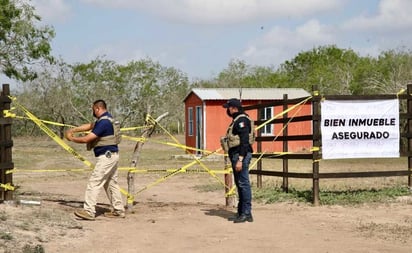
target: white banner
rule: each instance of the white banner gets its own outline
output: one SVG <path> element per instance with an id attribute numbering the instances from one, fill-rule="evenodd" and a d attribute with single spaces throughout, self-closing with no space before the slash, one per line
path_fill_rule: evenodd
<path id="1" fill-rule="evenodd" d="M 362 158 L 399 157 L 399 140 L 400 136 L 399 131 L 399 103 L 397 99 L 391 100 L 345 101 L 336 101 L 326 100 L 321 103 L 321 110 L 322 158 L 327 159 L 352 158 Z"/>

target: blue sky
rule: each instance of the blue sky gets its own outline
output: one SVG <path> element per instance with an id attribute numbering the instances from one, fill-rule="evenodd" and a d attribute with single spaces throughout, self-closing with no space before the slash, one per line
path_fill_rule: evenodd
<path id="1" fill-rule="evenodd" d="M 177 68 L 188 74 L 190 79 L 209 79 L 214 77 L 234 59 L 244 60 L 248 64 L 253 65 L 277 67 L 286 60 L 290 60 L 300 52 L 324 45 L 334 44 L 341 48 L 352 49 L 362 55 L 376 56 L 384 50 L 402 48 L 409 49 L 412 44 L 412 1 L 408 0 L 31 0 L 42 18 L 42 23 L 55 27 L 56 35 L 52 43 L 53 55 L 59 56 L 69 63 L 80 62 L 87 62 L 99 56 L 124 64 L 130 61 L 149 57 L 165 66 Z"/>

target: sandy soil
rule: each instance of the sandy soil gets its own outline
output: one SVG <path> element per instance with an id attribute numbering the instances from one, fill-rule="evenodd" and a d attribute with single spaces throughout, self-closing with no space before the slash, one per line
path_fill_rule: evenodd
<path id="1" fill-rule="evenodd" d="M 327 206 L 314 207 L 309 204 L 283 203 L 266 205 L 257 203 L 253 204 L 254 223 L 234 224 L 226 219 L 233 214 L 234 209 L 225 207 L 222 192 L 198 192 L 191 187 L 202 181 L 210 181 L 202 176 L 178 175 L 166 182 L 143 192 L 139 195 L 135 206 L 125 219 L 110 219 L 99 215 L 95 221 L 80 221 L 75 219 L 73 212 L 76 208 L 81 207 L 86 180 L 57 182 L 50 181 L 23 187 L 28 194 L 35 192 L 37 197 L 42 196 L 40 206 L 12 205 L 0 204 L 2 212 L 15 215 L 16 219 L 24 216 L 36 228 L 26 228 L 26 232 L 35 231 L 34 238 L 24 235 L 30 245 L 42 244 L 46 252 L 363 252 L 411 252 L 412 242 L 412 199 L 403 197 L 397 203 L 373 205 L 364 205 L 355 207 Z M 101 213 L 108 208 L 106 198 L 102 192 L 98 212 Z M 33 195 L 24 195 L 20 198 L 33 199 Z M 5 223 L 11 223 L 14 219 L 7 219 Z M 58 218 L 52 216 L 50 212 L 56 214 Z"/>
<path id="2" fill-rule="evenodd" d="M 48 253 L 53 252 L 69 253 L 76 252 L 195 252 L 335 252 L 380 252 L 412 252 L 412 196 L 403 197 L 392 203 L 354 206 L 313 206 L 309 203 L 285 203 L 269 204 L 253 203 L 254 222 L 250 223 L 235 224 L 226 219 L 236 211 L 233 207 L 226 207 L 223 190 L 201 191 L 199 187 L 215 183 L 208 174 L 182 174 L 174 176 L 165 181 L 138 194 L 133 210 L 129 211 L 125 219 L 110 219 L 99 215 L 95 221 L 77 221 L 72 212 L 82 206 L 88 174 L 62 172 L 44 174 L 16 173 L 14 181 L 19 187 L 18 191 L 20 199 L 41 201 L 41 205 L 30 205 L 0 204 L 0 252 L 44 252 L 42 251 L 23 251 L 24 247 L 33 249 L 38 244 Z M 137 190 L 156 180 L 162 175 L 145 174 L 136 174 Z M 99 196 L 98 214 L 108 210 L 107 199 L 103 191 Z M 123 188 L 127 187 L 125 172 L 120 172 L 120 183 Z M 44 166 L 44 160 L 39 160 Z"/>

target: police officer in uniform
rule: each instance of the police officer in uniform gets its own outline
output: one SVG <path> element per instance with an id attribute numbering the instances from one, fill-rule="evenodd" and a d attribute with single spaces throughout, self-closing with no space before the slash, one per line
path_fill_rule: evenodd
<path id="1" fill-rule="evenodd" d="M 234 223 L 253 222 L 253 219 L 251 211 L 251 207 L 252 195 L 249 177 L 249 165 L 251 161 L 253 150 L 249 138 L 250 134 L 254 131 L 251 128 L 251 122 L 247 115 L 243 111 L 241 101 L 235 98 L 231 98 L 222 106 L 227 109 L 227 115 L 233 119 L 227 133 L 228 145 L 229 148 L 228 153 L 231 163 L 233 171 L 235 184 L 238 192 L 238 203 L 236 216 L 229 218 L 230 221 L 234 221 Z"/>
<path id="2" fill-rule="evenodd" d="M 97 100 L 92 104 L 93 116 L 97 118 L 96 122 L 86 124 L 67 130 L 65 135 L 68 140 L 78 143 L 86 143 L 89 151 L 92 147 L 96 158 L 96 164 L 88 182 L 85 197 L 84 208 L 81 210 L 76 210 L 74 213 L 77 217 L 86 220 L 94 220 L 96 213 L 95 207 L 97 202 L 98 194 L 103 187 L 111 203 L 112 211 L 104 213 L 105 217 L 116 218 L 125 218 L 125 211 L 120 190 L 118 183 L 118 174 L 119 150 L 117 145 L 120 141 L 120 132 L 115 130 L 114 121 L 111 114 L 107 110 L 105 100 Z M 74 132 L 84 132 L 90 131 L 86 136 L 74 136 Z"/>

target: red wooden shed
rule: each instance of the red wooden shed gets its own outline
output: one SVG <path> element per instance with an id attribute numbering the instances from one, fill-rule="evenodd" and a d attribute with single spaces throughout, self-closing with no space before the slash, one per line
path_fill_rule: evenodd
<path id="1" fill-rule="evenodd" d="M 278 100 L 283 100 L 284 93 L 288 95 L 288 99 L 303 98 L 310 96 L 310 94 L 304 90 L 299 88 L 244 88 L 240 89 L 236 88 L 195 88 L 190 91 L 184 100 L 185 106 L 185 139 L 186 145 L 197 149 L 196 153 L 202 153 L 202 150 L 214 151 L 220 147 L 220 137 L 225 135 L 228 126 L 231 122 L 231 118 L 227 116 L 226 111 L 222 106 L 229 98 L 241 98 L 242 106 L 269 103 Z M 283 111 L 282 105 L 274 107 L 268 107 L 261 111 L 259 119 L 258 119 L 257 110 L 251 110 L 247 112 L 252 120 L 264 120 L 270 119 Z M 289 125 L 288 130 L 289 135 L 312 134 L 312 126 L 310 122 L 305 122 L 294 122 Z M 291 152 L 301 152 L 309 149 L 313 146 L 311 141 L 296 141 L 289 143 L 288 150 Z M 273 125 L 267 124 L 259 130 L 263 136 L 275 136 L 282 135 L 280 124 Z M 264 142 L 261 149 L 266 152 L 282 152 L 282 142 Z M 288 113 L 292 115 L 296 112 L 295 116 L 310 115 L 312 109 L 310 104 L 305 105 L 301 105 Z M 253 149 L 256 151 L 256 142 Z"/>

